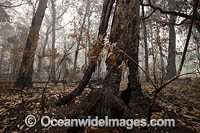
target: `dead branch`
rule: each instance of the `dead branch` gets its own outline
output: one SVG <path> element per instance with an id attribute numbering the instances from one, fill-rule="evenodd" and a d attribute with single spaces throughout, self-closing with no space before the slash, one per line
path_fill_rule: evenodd
<path id="1" fill-rule="evenodd" d="M 145 4 L 140 0 L 141 5 L 144 6 L 148 6 L 154 9 L 154 10 L 158 10 L 160 13 L 165 14 L 169 14 L 175 16 L 184 17 L 182 18 L 190 19 L 190 21 L 193 17 L 193 15 L 190 15 L 178 12 L 174 11 L 169 11 L 163 10 L 163 9 L 152 4 L 151 0 L 148 0 L 148 4 Z M 200 17 L 199 16 L 195 16 L 194 19 L 195 20 L 200 20 Z"/>
<path id="2" fill-rule="evenodd" d="M 0 7 L 7 8 L 12 8 L 21 6 L 27 4 L 22 2 L 25 0 L 21 0 L 20 4 L 14 5 L 5 5 L 0 3 Z"/>

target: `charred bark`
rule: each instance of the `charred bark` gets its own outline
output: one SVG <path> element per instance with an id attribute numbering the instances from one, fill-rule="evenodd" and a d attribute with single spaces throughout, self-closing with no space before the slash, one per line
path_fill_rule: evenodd
<path id="1" fill-rule="evenodd" d="M 133 113 L 120 98 L 118 95 L 120 86 L 121 76 L 121 71 L 119 67 L 126 58 L 123 53 L 125 52 L 138 62 L 138 44 L 139 36 L 139 8 L 134 8 L 137 3 L 137 0 L 124 3 L 123 0 L 119 0 L 117 3 L 113 22 L 111 30 L 111 36 L 110 40 L 113 44 L 113 48 L 110 52 L 108 57 L 106 61 L 107 69 L 107 73 L 103 83 L 103 88 L 91 92 L 88 97 L 85 98 L 79 106 L 72 110 L 69 114 L 70 118 L 80 117 L 85 115 L 88 116 L 88 114 L 92 116 L 96 116 L 103 117 L 108 116 L 112 118 L 136 118 Z M 130 71 L 129 80 L 129 87 L 132 89 L 131 98 L 132 99 L 142 96 L 138 77 L 138 71 L 137 73 L 138 68 L 137 64 L 133 63 L 133 61 L 129 60 L 129 67 Z M 135 91 L 132 91 L 134 87 Z M 138 100 L 144 100 L 143 98 Z M 132 102 L 138 102 L 137 100 Z M 115 32 L 120 31 L 122 32 Z"/>
<path id="2" fill-rule="evenodd" d="M 0 74 L 2 73 L 2 69 L 1 71 L 3 62 L 5 49 L 4 47 L 6 46 L 2 46 L 1 50 L 0 63 Z"/>
<path id="3" fill-rule="evenodd" d="M 40 29 L 44 16 L 48 0 L 41 0 L 39 3 L 36 13 L 32 21 L 32 23 L 27 40 L 26 45 L 24 49 L 23 57 L 22 60 L 15 84 L 15 87 L 23 88 L 26 87 L 32 87 L 32 82 L 33 66 L 34 58 L 37 46 L 37 42 L 39 38 L 39 33 Z"/>
<path id="4" fill-rule="evenodd" d="M 149 101 L 144 95 L 142 91 L 139 79 L 138 64 L 139 64 L 138 60 L 139 44 L 139 14 L 140 8 L 139 1 L 136 0 L 130 3 L 126 6 L 130 8 L 129 9 L 126 16 L 131 16 L 132 13 L 134 15 L 131 17 L 129 17 L 128 22 L 129 22 L 126 29 L 126 33 L 124 37 L 122 38 L 125 38 L 124 43 L 125 44 L 127 44 L 126 48 L 126 52 L 129 57 L 128 60 L 129 73 L 128 80 L 128 85 L 129 83 L 127 90 L 125 90 L 122 94 L 126 91 L 130 94 L 130 98 L 129 102 L 125 101 L 123 102 L 127 102 L 128 105 L 136 112 L 143 115 L 145 114 L 143 110 L 145 110 L 149 103 L 148 101 Z M 123 97 L 123 96 L 124 95 L 120 96 Z"/>
<path id="5" fill-rule="evenodd" d="M 170 79 L 176 75 L 176 33 L 175 28 L 176 16 L 172 16 L 171 14 L 170 18 L 169 31 L 169 41 L 168 54 L 168 58 L 167 63 L 168 61 L 167 69 L 167 73 L 165 78 L 166 80 Z M 169 3 L 170 10 L 174 10 L 175 8 L 176 3 L 175 0 L 170 0 Z"/>
<path id="6" fill-rule="evenodd" d="M 136 118 L 133 113 L 119 97 L 119 92 L 122 70 L 121 72 L 120 66 L 124 60 L 128 58 L 124 55 L 128 55 L 131 57 L 128 64 L 130 73 L 129 78 L 129 86 L 132 90 L 130 99 L 131 99 L 133 103 L 143 101 L 144 99 L 141 89 L 138 76 L 138 57 L 139 35 L 139 4 L 137 0 L 128 1 L 124 2 L 123 0 L 118 0 L 116 6 L 115 13 L 111 29 L 111 33 L 110 42 L 112 42 L 112 48 L 110 51 L 106 60 L 107 69 L 107 73 L 103 83 L 103 88 L 91 92 L 88 97 L 85 98 L 80 105 L 79 105 L 68 114 L 70 118 L 74 118 L 82 116 L 89 116 L 87 115 L 103 117 L 108 116 L 112 118 Z M 138 105 L 133 107 L 138 108 Z M 86 74 L 90 71 L 86 71 Z M 131 60 L 135 60 L 135 62 Z M 96 66 L 96 62 L 94 65 Z"/>
<path id="7" fill-rule="evenodd" d="M 130 83 L 128 83 L 128 88 L 127 86 L 126 90 L 122 91 L 120 96 L 123 102 L 128 106 L 129 102 L 130 102 L 131 92 L 132 90 L 130 86 Z"/>

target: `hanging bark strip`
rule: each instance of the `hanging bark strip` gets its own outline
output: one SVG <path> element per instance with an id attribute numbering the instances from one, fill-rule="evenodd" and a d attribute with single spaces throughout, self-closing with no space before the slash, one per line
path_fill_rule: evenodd
<path id="1" fill-rule="evenodd" d="M 81 94 L 84 89 L 87 85 L 93 73 L 94 72 L 97 65 L 97 60 L 100 53 L 103 47 L 103 40 L 106 35 L 107 28 L 113 5 L 115 2 L 115 0 L 104 0 L 103 9 L 102 13 L 100 26 L 99 28 L 98 41 L 97 48 L 95 48 L 91 56 L 96 56 L 96 58 L 92 60 L 90 60 L 88 67 L 86 70 L 84 75 L 82 79 L 79 83 L 77 87 L 76 87 L 74 91 L 69 94 L 65 96 L 61 99 L 58 100 L 57 105 L 57 106 L 65 104 L 72 100 L 77 96 Z"/>
<path id="2" fill-rule="evenodd" d="M 124 52 L 122 52 L 128 61 L 129 72 L 128 81 L 129 81 L 127 89 L 122 92 L 121 95 L 122 100 L 128 105 L 130 100 L 130 107 L 136 111 L 142 113 L 140 114 L 144 114 L 141 108 L 139 107 L 141 107 L 145 108 L 144 104 L 148 106 L 148 99 L 144 96 L 142 92 L 141 87 L 139 80 L 138 65 L 138 59 L 139 39 L 139 15 L 140 7 L 139 2 L 138 0 L 134 0 L 132 1 L 126 1 L 127 5 L 123 5 L 123 1 L 118 1 L 119 5 L 116 9 L 111 32 L 111 36 L 110 41 L 114 43 L 117 42 L 117 48 Z M 116 58 L 120 60 L 119 56 Z"/>
<path id="3" fill-rule="evenodd" d="M 34 58 L 37 46 L 37 42 L 39 38 L 39 33 L 44 16 L 47 5 L 47 1 L 49 0 L 41 0 L 39 3 L 36 13 L 32 21 L 32 24 L 29 33 L 25 48 L 24 49 L 23 57 L 22 60 L 19 71 L 17 75 L 16 84 L 15 82 L 15 87 L 21 88 L 28 87 L 32 87 L 32 82 L 33 66 Z"/>

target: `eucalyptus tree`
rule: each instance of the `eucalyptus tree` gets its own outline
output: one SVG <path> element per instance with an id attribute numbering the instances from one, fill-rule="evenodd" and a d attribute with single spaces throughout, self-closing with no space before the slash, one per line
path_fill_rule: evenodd
<path id="1" fill-rule="evenodd" d="M 175 25 L 177 16 L 170 15 L 169 23 L 168 28 L 169 26 L 169 41 L 168 54 L 168 58 L 167 63 L 168 61 L 167 69 L 167 73 L 165 79 L 167 79 L 167 80 L 171 78 L 176 75 L 176 36 Z M 176 7 L 176 0 L 169 0 L 168 3 L 169 11 L 176 11 L 174 10 L 178 7 Z"/>
<path id="2" fill-rule="evenodd" d="M 70 115 L 72 117 L 77 117 L 85 113 L 87 114 L 90 113 L 102 117 L 107 115 L 112 117 L 116 116 L 130 118 L 132 117 L 131 112 L 127 107 L 123 101 L 118 97 L 120 85 L 122 73 L 120 66 L 126 61 L 128 61 L 128 66 L 130 74 L 128 78 L 129 81 L 127 90 L 129 91 L 127 98 L 129 98 L 128 101 L 133 108 L 139 112 L 144 112 L 140 105 L 145 104 L 145 100 L 141 90 L 139 79 L 138 68 L 138 59 L 139 37 L 139 22 L 140 18 L 139 14 L 140 8 L 139 1 L 135 0 L 129 1 L 117 0 L 116 5 L 112 22 L 111 30 L 109 38 L 110 44 L 110 49 L 106 60 L 107 70 L 106 76 L 103 82 L 103 87 L 97 90 L 90 93 L 88 97 L 83 100 L 81 105 L 74 109 Z M 94 72 L 97 65 L 97 61 L 100 56 L 99 55 L 103 48 L 104 38 L 107 34 L 108 24 L 111 13 L 115 0 L 110 1 L 104 0 L 101 21 L 99 28 L 98 40 L 93 47 L 90 55 L 91 59 L 83 77 L 79 84 L 74 91 L 60 99 L 57 104 L 58 105 L 66 104 L 77 96 L 81 94 L 90 79 L 93 72 Z"/>
<path id="3" fill-rule="evenodd" d="M 22 61 L 20 65 L 19 71 L 17 75 L 17 78 L 15 84 L 16 87 L 24 88 L 25 87 L 32 87 L 32 83 L 33 67 L 34 58 L 37 46 L 37 42 L 39 38 L 39 33 L 44 16 L 47 5 L 48 0 L 43 0 L 39 2 L 38 5 L 35 15 L 32 20 L 32 23 L 29 32 L 26 44 L 24 50 Z"/>

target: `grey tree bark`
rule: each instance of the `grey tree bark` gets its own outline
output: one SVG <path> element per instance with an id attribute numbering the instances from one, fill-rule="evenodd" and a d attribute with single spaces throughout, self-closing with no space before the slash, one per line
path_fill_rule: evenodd
<path id="1" fill-rule="evenodd" d="M 6 42 L 6 38 L 4 33 L 3 36 L 3 44 L 1 46 L 2 48 L 1 49 L 0 62 L 0 74 L 5 73 L 1 71 L 3 70 L 2 69 L 4 57 L 5 51 L 7 45 Z M 5 32 L 5 28 L 4 27 L 3 32 Z"/>
<path id="2" fill-rule="evenodd" d="M 34 58 L 37 46 L 37 44 L 39 37 L 39 33 L 44 16 L 47 5 L 47 1 L 49 0 L 41 0 L 38 5 L 37 10 L 33 19 L 32 22 L 29 33 L 24 51 L 22 60 L 15 84 L 15 87 L 23 88 L 26 87 L 32 87 L 32 82 L 33 66 Z"/>
<path id="3" fill-rule="evenodd" d="M 43 44 L 43 46 L 41 52 L 41 56 L 39 57 L 38 66 L 38 71 L 36 72 L 40 73 L 42 69 L 43 63 L 43 59 L 45 56 L 45 50 L 49 39 L 50 27 L 51 26 L 49 26 L 46 32 L 45 36 L 45 40 Z"/>
<path id="4" fill-rule="evenodd" d="M 149 80 L 149 70 L 148 55 L 148 49 L 147 34 L 146 25 L 146 21 L 143 19 L 142 21 L 143 23 L 143 30 L 144 40 L 145 54 L 145 72 L 146 70 L 145 81 L 148 82 Z M 142 6 L 142 14 L 143 18 L 144 18 L 145 14 L 144 16 L 144 6 Z"/>
<path id="5" fill-rule="evenodd" d="M 4 47 L 6 47 L 2 45 L 1 51 L 0 62 L 0 75 L 2 72 L 2 67 L 3 61 L 5 49 Z"/>
<path id="6" fill-rule="evenodd" d="M 55 27 L 56 21 L 56 8 L 55 1 L 53 0 L 51 0 L 52 8 L 51 6 L 52 10 L 52 51 L 51 64 L 50 79 L 51 80 L 55 82 L 56 80 L 56 73 L 55 69 L 56 61 L 55 63 L 56 59 L 56 48 L 55 50 L 56 37 L 55 39 L 56 35 Z"/>
<path id="7" fill-rule="evenodd" d="M 169 26 L 169 41 L 168 54 L 168 58 L 167 63 L 168 61 L 167 69 L 167 73 L 165 79 L 167 80 L 171 78 L 176 75 L 176 35 L 175 26 L 176 18 L 178 17 L 170 15 Z M 176 1 L 174 0 L 170 0 L 168 1 L 169 6 L 169 10 L 174 11 L 176 8 Z"/>
<path id="8" fill-rule="evenodd" d="M 165 74 L 165 69 L 163 56 L 164 54 L 163 55 L 163 50 L 161 42 L 159 32 L 160 34 L 160 31 L 158 25 L 157 26 L 157 37 L 156 41 L 157 39 L 157 44 L 159 49 L 160 57 L 161 71 L 161 75 L 162 73 L 161 78 L 161 80 L 162 82 Z"/>

